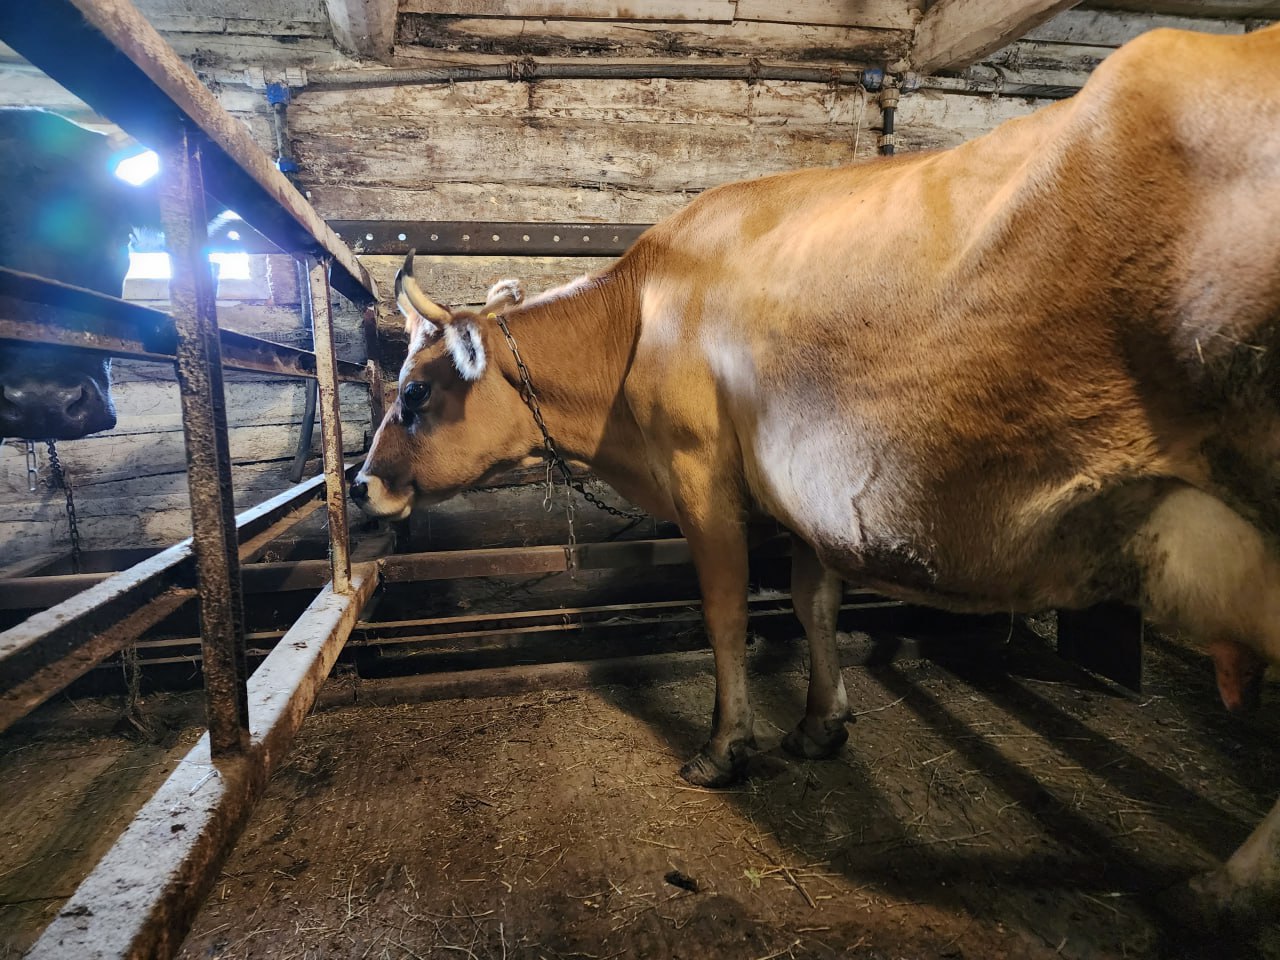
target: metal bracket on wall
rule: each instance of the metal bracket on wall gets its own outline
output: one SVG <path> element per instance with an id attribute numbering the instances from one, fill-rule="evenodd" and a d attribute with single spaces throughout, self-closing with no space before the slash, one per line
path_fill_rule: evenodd
<path id="1" fill-rule="evenodd" d="M 650 225 L 645 223 L 615 223 L 347 220 L 332 220 L 328 224 L 356 253 L 364 255 L 405 255 L 411 248 L 422 254 L 447 255 L 472 255 L 613 257 L 624 253 Z"/>

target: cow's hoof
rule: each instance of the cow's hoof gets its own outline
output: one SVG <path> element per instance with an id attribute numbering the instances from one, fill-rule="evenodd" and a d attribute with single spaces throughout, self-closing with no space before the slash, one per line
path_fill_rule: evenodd
<path id="1" fill-rule="evenodd" d="M 730 786 L 742 778 L 747 764 L 748 754 L 746 745 L 739 744 L 730 749 L 728 761 L 723 763 L 712 756 L 706 746 L 696 756 L 682 766 L 679 772 L 682 778 L 692 785 L 709 788 L 720 788 Z"/>
<path id="2" fill-rule="evenodd" d="M 801 759 L 827 759 L 838 753 L 848 739 L 848 732 L 844 720 L 821 721 L 818 731 L 811 731 L 808 727 L 807 720 L 802 720 L 795 729 L 786 735 L 782 742 L 782 747 L 790 754 Z"/>
<path id="3" fill-rule="evenodd" d="M 1209 927 L 1252 927 L 1262 922 L 1273 923 L 1280 921 L 1280 893 L 1269 884 L 1243 883 L 1223 867 L 1191 879 L 1188 885 L 1190 901 L 1189 908 L 1199 915 L 1200 919 Z"/>

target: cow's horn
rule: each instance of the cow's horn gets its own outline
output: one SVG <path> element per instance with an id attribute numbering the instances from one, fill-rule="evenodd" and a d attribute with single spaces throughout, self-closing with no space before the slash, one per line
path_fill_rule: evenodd
<path id="1" fill-rule="evenodd" d="M 413 308 L 424 317 L 440 325 L 449 323 L 453 317 L 448 310 L 431 300 L 420 287 L 413 276 L 414 259 L 416 250 L 411 249 L 406 256 L 402 270 L 398 278 L 400 286 Z M 397 296 L 402 291 L 397 290 Z"/>

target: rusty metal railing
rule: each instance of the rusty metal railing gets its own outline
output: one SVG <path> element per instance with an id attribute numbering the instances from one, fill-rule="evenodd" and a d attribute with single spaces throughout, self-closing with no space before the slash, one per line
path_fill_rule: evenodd
<path id="1" fill-rule="evenodd" d="M 334 355 L 330 286 L 365 309 L 364 338 L 376 337 L 377 289 L 357 259 L 128 0 L 45 0 L 38 4 L 0 4 L 0 39 L 161 156 L 162 220 L 173 265 L 170 316 L 41 279 L 0 270 L 0 341 L 40 342 L 116 355 L 175 361 L 182 404 L 193 538 L 98 583 L 0 634 L 0 729 L 198 594 L 208 732 L 80 888 L 28 956 L 138 957 L 172 956 L 272 771 L 281 759 L 379 579 L 374 565 L 352 567 L 348 542 L 338 385 L 343 380 L 367 384 L 374 416 L 381 415 L 382 386 L 375 348 L 367 365 L 343 364 Z M 223 364 L 289 376 L 314 376 L 319 383 L 325 477 L 296 487 L 257 510 L 235 517 L 222 371 Z M 315 354 L 219 331 L 205 226 L 205 190 L 281 250 L 307 262 Z M 328 582 L 252 678 L 246 675 L 241 560 L 279 525 L 305 515 L 323 483 L 332 547 Z"/>

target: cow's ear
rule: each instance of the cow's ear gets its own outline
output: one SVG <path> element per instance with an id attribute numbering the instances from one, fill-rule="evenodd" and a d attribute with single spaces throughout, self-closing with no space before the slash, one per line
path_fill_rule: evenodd
<path id="1" fill-rule="evenodd" d="M 426 336 L 430 336 L 438 332 L 439 328 L 434 322 L 426 317 L 416 309 L 404 287 L 402 271 L 397 271 L 395 282 L 396 304 L 405 319 L 405 330 L 411 344 L 420 330 Z"/>
<path id="2" fill-rule="evenodd" d="M 444 337 L 446 346 L 461 377 L 468 381 L 474 381 L 480 378 L 484 371 L 486 363 L 485 349 L 480 329 L 472 317 L 455 320 L 444 327 Z"/>

